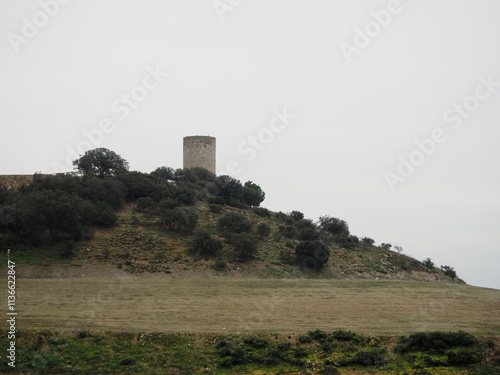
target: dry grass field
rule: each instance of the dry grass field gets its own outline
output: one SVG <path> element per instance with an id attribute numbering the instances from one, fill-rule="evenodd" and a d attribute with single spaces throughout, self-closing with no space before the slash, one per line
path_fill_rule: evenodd
<path id="1" fill-rule="evenodd" d="M 421 331 L 454 331 L 461 330 L 472 333 L 500 335 L 500 290 L 487 289 L 455 284 L 402 281 L 370 281 L 358 280 L 254 279 L 148 278 L 111 278 L 20 279 L 17 284 L 19 328 L 47 328 L 133 331 L 241 333 L 252 332 L 291 332 L 298 333 L 313 329 L 331 330 L 340 328 L 366 334 L 404 334 Z"/>

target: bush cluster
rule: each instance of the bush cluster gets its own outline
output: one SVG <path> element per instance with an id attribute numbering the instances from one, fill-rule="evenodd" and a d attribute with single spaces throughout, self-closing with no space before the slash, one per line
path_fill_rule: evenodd
<path id="1" fill-rule="evenodd" d="M 321 269 L 328 261 L 330 254 L 330 250 L 325 244 L 320 241 L 316 240 L 311 241 L 307 240 L 305 241 L 301 241 L 297 246 L 295 250 L 296 255 L 297 259 L 302 265 L 306 269 L 313 271 L 317 271 Z"/>
<path id="2" fill-rule="evenodd" d="M 129 171 L 128 162 L 112 151 L 102 148 L 87 151 L 80 159 L 73 162 L 80 175 L 68 174 L 46 175 L 35 174 L 31 183 L 18 190 L 9 190 L 0 186 L 0 241 L 1 245 L 27 244 L 37 246 L 44 243 L 52 243 L 90 238 L 93 227 L 110 227 L 115 225 L 117 220 L 116 212 L 122 208 L 126 202 L 135 202 L 139 211 L 158 218 L 168 229 L 191 233 L 196 227 L 199 215 L 193 206 L 197 201 L 208 201 L 212 212 L 220 213 L 222 209 L 219 204 L 226 204 L 241 208 L 256 207 L 264 200 L 265 194 L 259 186 L 250 181 L 244 184 L 228 176 L 218 176 L 202 168 L 176 169 L 162 167 L 149 174 L 135 171 Z M 269 211 L 264 209 L 257 211 L 262 215 L 270 215 Z"/>
<path id="3" fill-rule="evenodd" d="M 197 228 L 194 232 L 193 238 L 191 246 L 193 251 L 202 255 L 214 255 L 221 250 L 223 246 L 222 242 L 218 240 L 213 238 L 207 230 L 203 228 Z"/>
<path id="4" fill-rule="evenodd" d="M 481 351 L 477 346 L 478 342 L 475 337 L 467 333 L 461 331 L 459 332 L 439 332 L 417 333 L 409 336 L 401 337 L 395 350 L 396 352 L 408 355 L 409 360 L 415 364 L 420 364 L 426 366 L 432 366 L 469 365 L 481 362 L 483 358 Z"/>
<path id="5" fill-rule="evenodd" d="M 271 365 L 286 364 L 294 366 L 303 366 L 305 361 L 301 360 L 309 354 L 307 349 L 295 346 L 287 342 L 283 343 L 272 344 L 266 340 L 253 337 L 249 337 L 241 341 L 235 341 L 221 340 L 216 346 L 220 358 L 219 362 L 222 367 L 232 367 L 239 364 L 249 364 L 254 363 L 258 364 Z"/>
<path id="6" fill-rule="evenodd" d="M 477 343 L 477 339 L 470 334 L 462 331 L 458 332 L 425 332 L 413 334 L 409 336 L 404 336 L 399 339 L 396 351 L 401 353 L 416 352 L 438 353 L 441 354 L 447 350 L 459 347 L 469 347 Z"/>

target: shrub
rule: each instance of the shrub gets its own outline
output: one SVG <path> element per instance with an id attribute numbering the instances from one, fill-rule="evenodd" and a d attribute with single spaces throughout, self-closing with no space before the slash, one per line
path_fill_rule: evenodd
<path id="1" fill-rule="evenodd" d="M 304 219 L 304 214 L 302 212 L 294 210 L 290 213 L 290 217 L 294 218 L 293 219 L 293 220 L 298 221 Z"/>
<path id="2" fill-rule="evenodd" d="M 160 210 L 174 209 L 180 206 L 180 202 L 171 198 L 163 198 L 160 202 L 158 206 L 159 206 Z"/>
<path id="3" fill-rule="evenodd" d="M 313 341 L 313 338 L 309 335 L 299 335 L 298 337 L 298 341 L 301 343 L 309 343 Z"/>
<path id="4" fill-rule="evenodd" d="M 66 258 L 70 258 L 74 256 L 75 246 L 76 248 L 76 242 L 73 240 L 68 240 L 63 243 L 62 257 Z"/>
<path id="5" fill-rule="evenodd" d="M 175 209 L 165 209 L 160 212 L 160 218 L 162 222 L 166 225 L 168 229 L 173 230 L 177 230 L 181 232 L 187 233 L 191 233 L 196 227 L 198 220 L 198 214 L 197 210 L 193 207 L 179 207 Z"/>
<path id="6" fill-rule="evenodd" d="M 466 349 L 459 349 L 455 351 L 451 351 L 447 353 L 448 357 L 448 361 L 450 365 L 456 365 L 461 366 L 474 364 L 480 362 L 482 358 L 474 351 Z"/>
<path id="7" fill-rule="evenodd" d="M 254 207 L 253 210 L 253 212 L 257 215 L 261 217 L 269 217 L 271 216 L 271 212 L 267 209 L 262 207 Z"/>
<path id="8" fill-rule="evenodd" d="M 199 218 L 197 209 L 193 207 L 181 207 L 177 209 L 181 218 L 181 219 L 178 225 L 179 231 L 185 233 L 192 233 L 196 227 Z"/>
<path id="9" fill-rule="evenodd" d="M 291 265 L 295 263 L 296 259 L 292 251 L 288 250 L 284 249 L 286 250 L 281 250 L 279 254 L 279 258 L 282 263 Z"/>
<path id="10" fill-rule="evenodd" d="M 288 225 L 292 225 L 294 222 L 293 218 L 286 214 L 280 211 L 276 214 L 276 218 L 281 221 Z"/>
<path id="11" fill-rule="evenodd" d="M 143 197 L 138 199 L 136 203 L 136 207 L 137 211 L 142 212 L 150 212 L 152 211 L 158 206 L 156 202 L 150 197 Z"/>
<path id="12" fill-rule="evenodd" d="M 257 226 L 257 233 L 258 237 L 262 239 L 265 238 L 269 236 L 271 232 L 271 227 L 266 223 L 259 223 Z"/>
<path id="13" fill-rule="evenodd" d="M 424 266 L 431 269 L 435 267 L 435 265 L 433 261 L 429 258 L 426 259 L 422 262 Z"/>
<path id="14" fill-rule="evenodd" d="M 238 257 L 239 261 L 247 261 L 253 258 L 257 250 L 258 243 L 257 239 L 253 236 L 249 234 L 245 233 L 239 233 L 241 234 L 236 234 L 231 237 L 231 242 Z"/>
<path id="15" fill-rule="evenodd" d="M 350 331 L 344 330 L 336 330 L 330 335 L 335 339 L 340 341 L 358 343 L 362 341 L 362 337 Z"/>
<path id="16" fill-rule="evenodd" d="M 334 347 L 334 344 L 332 342 L 324 340 L 321 345 L 321 349 L 326 353 L 331 353 Z"/>
<path id="17" fill-rule="evenodd" d="M 143 173 L 134 171 L 132 172 L 128 172 L 117 175 L 116 179 L 122 183 L 126 187 L 127 191 L 126 198 L 130 201 L 136 200 L 142 197 L 146 197 L 153 193 L 157 189 L 153 176 Z"/>
<path id="18" fill-rule="evenodd" d="M 82 179 L 78 194 L 83 198 L 90 201 L 95 204 L 99 202 L 105 202 L 115 209 L 121 209 L 125 203 L 127 191 L 126 187 L 119 181 L 114 178 L 108 178 L 102 179 L 95 177 L 86 177 Z"/>
<path id="19" fill-rule="evenodd" d="M 216 214 L 220 214 L 222 211 L 222 206 L 219 204 L 209 204 L 209 211 L 212 213 Z"/>
<path id="20" fill-rule="evenodd" d="M 91 336 L 89 332 L 85 331 L 80 331 L 77 336 L 79 339 L 83 339 L 87 338 Z"/>
<path id="21" fill-rule="evenodd" d="M 268 341 L 264 339 L 260 339 L 256 337 L 248 337 L 244 339 L 244 343 L 255 348 L 263 348 L 269 345 L 269 343 Z"/>
<path id="22" fill-rule="evenodd" d="M 135 363 L 135 360 L 130 358 L 126 358 L 122 360 L 121 360 L 119 364 L 119 365 L 126 366 L 130 365 Z"/>
<path id="23" fill-rule="evenodd" d="M 231 353 L 231 349 L 229 347 L 225 346 L 226 347 L 221 347 L 218 352 L 220 356 L 229 356 Z"/>
<path id="24" fill-rule="evenodd" d="M 297 358 L 302 358 L 307 356 L 308 354 L 307 350 L 306 349 L 301 347 L 298 347 L 294 349 L 293 355 Z"/>
<path id="25" fill-rule="evenodd" d="M 225 260 L 221 259 L 217 259 L 214 264 L 214 269 L 218 271 L 223 271 L 227 269 L 227 262 Z"/>
<path id="26" fill-rule="evenodd" d="M 314 340 L 320 341 L 325 339 L 329 336 L 328 335 L 325 331 L 318 329 L 311 331 L 308 332 L 309 337 L 310 337 Z"/>
<path id="27" fill-rule="evenodd" d="M 247 233 L 251 231 L 252 227 L 250 221 L 241 214 L 234 212 L 228 212 L 219 218 L 217 225 L 219 229 L 224 237 L 228 238 L 235 234 Z"/>
<path id="28" fill-rule="evenodd" d="M 309 219 L 300 219 L 302 220 L 295 221 L 294 226 L 299 230 L 306 228 L 315 229 L 317 228 L 313 221 Z"/>
<path id="29" fill-rule="evenodd" d="M 338 369 L 334 367 L 330 366 L 326 366 L 325 368 L 320 371 L 320 375 L 340 375 L 340 373 Z"/>
<path id="30" fill-rule="evenodd" d="M 173 168 L 164 166 L 162 167 L 158 167 L 155 171 L 151 172 L 151 175 L 160 179 L 161 179 L 169 181 L 173 181 L 175 178 L 175 171 Z"/>
<path id="31" fill-rule="evenodd" d="M 217 349 L 219 349 L 223 347 L 230 347 L 234 344 L 231 342 L 226 340 L 222 340 L 218 342 L 215 347 Z"/>
<path id="32" fill-rule="evenodd" d="M 335 235 L 334 238 L 335 243 L 347 249 L 353 249 L 359 244 L 359 240 L 357 236 L 340 234 L 341 235 Z"/>
<path id="33" fill-rule="evenodd" d="M 453 267 L 445 265 L 446 266 L 441 266 L 441 269 L 445 275 L 449 276 L 450 278 L 455 279 L 457 275 L 456 272 Z"/>
<path id="34" fill-rule="evenodd" d="M 400 353 L 417 352 L 436 353 L 443 354 L 446 350 L 458 347 L 468 347 L 474 345 L 477 341 L 473 336 L 467 333 L 461 331 L 459 332 L 451 332 L 447 333 L 443 332 L 438 332 L 418 333 L 405 337 L 401 337 L 395 350 Z"/>
<path id="35" fill-rule="evenodd" d="M 360 240 L 364 243 L 362 244 L 373 246 L 375 242 L 374 240 L 368 237 L 365 237 Z"/>
<path id="36" fill-rule="evenodd" d="M 223 247 L 222 243 L 218 240 L 211 237 L 210 233 L 206 229 L 202 228 L 197 228 L 194 232 L 192 243 L 192 250 L 202 255 L 213 255 L 217 253 Z"/>
<path id="37" fill-rule="evenodd" d="M 107 228 L 115 226 L 118 218 L 113 208 L 107 204 L 103 202 L 98 202 L 95 206 L 95 215 L 93 219 L 93 224 L 98 226 Z"/>
<path id="38" fill-rule="evenodd" d="M 283 226 L 285 225 L 280 225 L 278 230 L 280 234 L 287 238 L 292 239 L 296 236 L 297 232 L 297 231 L 293 226 L 289 225 Z"/>
<path id="39" fill-rule="evenodd" d="M 349 236 L 349 228 L 347 223 L 343 220 L 334 217 L 326 216 L 321 216 L 319 219 L 319 224 L 320 228 L 334 235 L 344 235 Z"/>
<path id="40" fill-rule="evenodd" d="M 319 234 L 316 230 L 315 228 L 307 227 L 300 229 L 298 236 L 298 239 L 302 241 L 311 241 L 316 240 L 319 238 Z"/>
<path id="41" fill-rule="evenodd" d="M 321 242 L 317 240 L 313 241 L 303 241 L 298 244 L 295 251 L 297 259 L 306 269 L 314 271 L 320 270 L 327 262 L 329 258 L 330 252 L 329 248 Z"/>
<path id="42" fill-rule="evenodd" d="M 380 366 L 386 363 L 385 354 L 386 356 L 386 349 L 371 349 L 373 350 L 361 351 L 357 352 L 355 356 L 347 362 L 350 364 L 358 364 L 364 366 Z"/>
<path id="43" fill-rule="evenodd" d="M 280 351 L 286 351 L 291 349 L 291 343 L 287 342 L 282 342 L 284 343 L 280 343 L 277 345 L 277 349 Z"/>

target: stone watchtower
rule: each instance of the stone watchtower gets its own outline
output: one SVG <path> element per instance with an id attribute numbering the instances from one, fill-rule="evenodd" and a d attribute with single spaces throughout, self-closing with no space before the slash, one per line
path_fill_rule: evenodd
<path id="1" fill-rule="evenodd" d="M 201 167 L 215 174 L 216 172 L 216 138 L 209 136 L 188 136 L 183 138 L 183 168 Z"/>

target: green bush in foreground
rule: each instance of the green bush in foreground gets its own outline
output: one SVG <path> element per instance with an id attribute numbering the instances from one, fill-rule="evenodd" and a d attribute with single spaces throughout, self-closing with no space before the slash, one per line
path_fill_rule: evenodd
<path id="1" fill-rule="evenodd" d="M 430 353 L 436 353 L 443 354 L 446 350 L 458 347 L 469 347 L 477 343 L 477 339 L 470 334 L 461 331 L 459 332 L 438 332 L 418 333 L 408 336 L 400 338 L 397 346 L 396 351 L 401 353 L 416 352 L 418 351 Z"/>
<path id="2" fill-rule="evenodd" d="M 498 375 L 500 371 L 500 353 L 497 349 L 497 339 L 475 338 L 475 343 L 469 346 L 447 347 L 442 354 L 415 351 L 404 353 L 391 353 L 396 337 L 363 337 L 349 331 L 340 330 L 332 332 L 313 330 L 297 337 L 262 334 L 248 336 L 211 334 L 98 332 L 83 330 L 79 332 L 68 333 L 29 329 L 20 331 L 16 346 L 17 352 L 16 370 L 11 369 L 5 361 L 0 361 L 0 373 L 45 374 L 71 374 L 75 375 L 100 374 L 139 374 L 148 375 L 169 374 L 187 375 L 198 374 L 244 374 L 248 373 L 273 374 L 313 374 L 330 375 L 349 374 L 424 375 L 453 374 L 474 375 Z M 469 337 L 462 332 L 448 333 L 435 332 L 423 334 L 431 342 L 443 337 L 451 345 L 468 343 Z M 0 346 L 8 347 L 7 330 L 0 330 Z M 477 351 L 482 349 L 488 353 L 480 364 L 480 356 Z M 329 352 L 323 349 L 329 345 Z"/>

